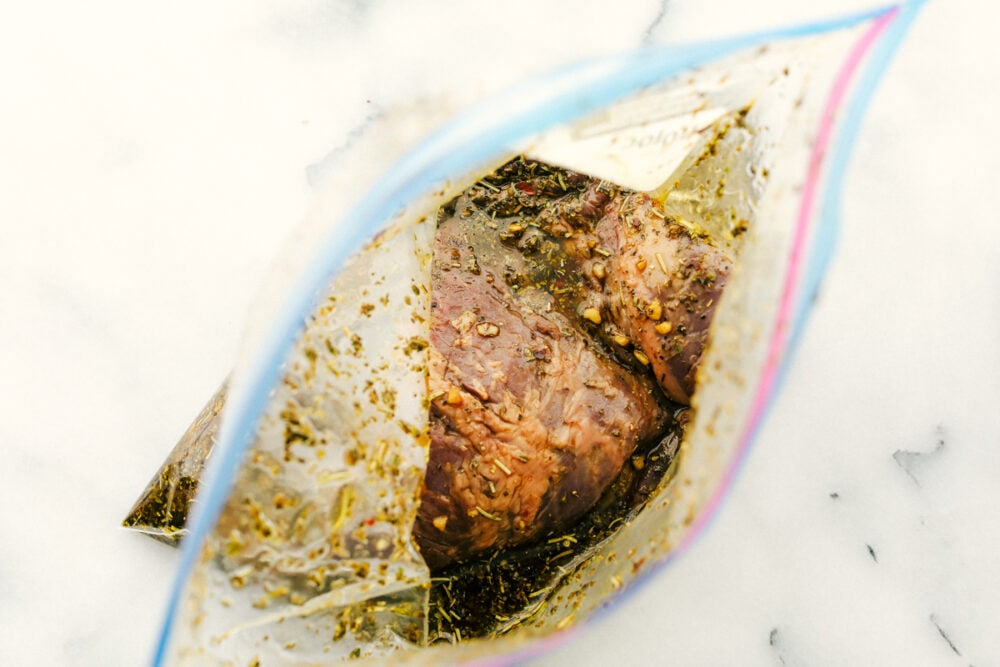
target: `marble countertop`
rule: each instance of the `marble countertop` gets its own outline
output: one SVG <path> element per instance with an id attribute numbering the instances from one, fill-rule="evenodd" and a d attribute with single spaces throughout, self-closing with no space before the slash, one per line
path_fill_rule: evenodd
<path id="1" fill-rule="evenodd" d="M 510 2 L 493 8 L 450 0 L 408 4 L 355 0 L 292 0 L 281 3 L 9 3 L 0 10 L 0 286 L 0 656 L 10 665 L 142 665 L 149 660 L 176 562 L 176 551 L 117 527 L 139 490 L 234 361 L 244 316 L 274 251 L 302 217 L 311 198 L 310 169 L 343 145 L 373 112 L 420 92 L 482 77 L 498 87 L 560 62 L 654 42 L 690 40 L 841 13 L 864 3 L 639 1 L 554 3 Z M 538 665 L 670 664 L 689 665 L 1000 665 L 1000 520 L 1000 344 L 1000 215 L 992 198 L 1000 182 L 996 26 L 1000 9 L 968 0 L 931 1 L 919 17 L 871 104 L 846 182 L 840 246 L 787 378 L 736 486 L 709 530 L 689 553 L 575 641 L 537 660 Z"/>

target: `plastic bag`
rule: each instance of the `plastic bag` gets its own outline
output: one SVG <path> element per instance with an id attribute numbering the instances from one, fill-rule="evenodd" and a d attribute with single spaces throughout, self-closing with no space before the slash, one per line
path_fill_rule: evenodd
<path id="1" fill-rule="evenodd" d="M 538 638 L 560 636 L 683 550 L 709 519 L 739 466 L 770 397 L 832 248 L 840 179 L 864 102 L 918 6 L 914 3 L 824 24 L 702 45 L 647 50 L 562 71 L 464 113 L 419 145 L 417 141 L 464 101 L 445 99 L 386 114 L 341 162 L 351 168 L 333 171 L 325 198 L 290 249 L 250 321 L 244 353 L 234 372 L 219 437 L 197 499 L 156 662 L 160 664 L 314 664 L 338 658 L 390 657 L 393 664 L 436 664 L 502 655 L 505 662 L 545 646 Z M 426 463 L 428 441 L 427 318 L 430 296 L 430 252 L 438 210 L 466 187 L 513 156 L 522 154 L 651 194 L 663 209 L 738 258 L 715 314 L 677 462 L 640 511 L 623 515 L 612 533 L 561 563 L 523 609 L 501 619 L 481 641 L 435 630 L 431 575 L 410 537 Z"/>

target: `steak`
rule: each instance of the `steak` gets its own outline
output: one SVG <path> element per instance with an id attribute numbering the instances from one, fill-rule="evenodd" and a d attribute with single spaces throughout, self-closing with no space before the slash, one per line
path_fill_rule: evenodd
<path id="1" fill-rule="evenodd" d="M 674 401 L 688 405 L 695 388 L 695 375 L 708 335 L 711 317 L 731 267 L 731 259 L 707 242 L 707 236 L 694 226 L 664 216 L 647 196 L 634 195 L 625 199 L 619 206 L 600 221 L 597 232 L 603 243 L 613 249 L 604 294 L 613 321 L 635 350 L 634 354 L 644 365 L 648 363 L 663 391 Z"/>
<path id="2" fill-rule="evenodd" d="M 729 268 L 729 261 L 693 229 L 665 216 L 648 196 L 572 172 L 517 158 L 475 185 L 442 210 L 433 252 L 430 365 L 430 454 L 414 536 L 428 565 L 437 568 L 495 548 L 511 547 L 569 526 L 594 505 L 634 452 L 658 439 L 673 411 L 666 397 L 685 404 L 689 400 L 711 313 Z"/>
<path id="3" fill-rule="evenodd" d="M 428 369 L 430 452 L 413 538 L 432 569 L 463 562 L 489 549 L 513 547 L 572 526 L 618 478 L 627 459 L 658 444 L 679 405 L 689 403 L 713 311 L 732 264 L 695 225 L 668 217 L 651 197 L 570 171 L 518 157 L 473 185 L 440 211 L 432 259 L 430 348 Z M 171 542 L 183 531 L 189 502 L 211 447 L 224 397 L 220 389 L 124 521 Z"/>

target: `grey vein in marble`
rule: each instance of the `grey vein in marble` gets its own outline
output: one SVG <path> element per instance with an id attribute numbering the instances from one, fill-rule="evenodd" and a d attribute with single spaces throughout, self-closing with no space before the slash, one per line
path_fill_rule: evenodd
<path id="1" fill-rule="evenodd" d="M 668 7 L 670 0 L 659 0 L 657 12 L 650 23 L 643 31 L 641 41 L 642 45 L 649 45 L 654 43 L 654 33 L 664 21 L 668 13 Z"/>
<path id="2" fill-rule="evenodd" d="M 918 476 L 926 465 L 937 459 L 943 451 L 945 446 L 944 431 L 940 425 L 936 428 L 937 436 L 935 447 L 926 452 L 897 449 L 893 454 L 893 459 L 913 481 L 918 486 L 922 486 Z"/>
<path id="3" fill-rule="evenodd" d="M 769 632 L 768 643 L 773 650 L 781 665 L 787 665 L 782 646 L 782 639 L 778 628 L 775 627 Z"/>
<path id="4" fill-rule="evenodd" d="M 291 48 L 298 49 L 305 47 L 320 47 L 328 45 L 346 37 L 356 37 L 369 18 L 372 12 L 380 3 L 374 0 L 308 0 L 296 6 L 283 7 L 268 20 L 270 30 Z"/>
<path id="5" fill-rule="evenodd" d="M 961 653 L 955 644 L 939 623 L 935 615 L 936 614 L 931 614 L 929 618 L 931 622 L 937 630 L 940 635 L 956 655 L 961 656 Z"/>
<path id="6" fill-rule="evenodd" d="M 311 187 L 318 187 L 329 173 L 337 166 L 341 159 L 368 130 L 374 120 L 381 116 L 382 110 L 375 106 L 372 111 L 366 115 L 362 121 L 350 129 L 346 134 L 344 141 L 328 151 L 321 159 L 314 163 L 310 164 L 306 167 L 306 179 Z"/>

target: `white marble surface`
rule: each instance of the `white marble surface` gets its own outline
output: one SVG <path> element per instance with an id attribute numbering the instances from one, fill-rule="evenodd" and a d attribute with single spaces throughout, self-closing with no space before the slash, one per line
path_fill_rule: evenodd
<path id="1" fill-rule="evenodd" d="M 660 2 L 492 3 L 493 9 L 454 0 L 418 3 L 294 0 L 281 3 L 7 3 L 0 10 L 0 461 L 0 660 L 9 665 L 139 665 L 148 662 L 177 555 L 167 547 L 117 528 L 123 512 L 233 361 L 246 309 L 274 249 L 301 218 L 311 196 L 307 170 L 344 142 L 372 111 L 426 90 L 484 76 L 499 84 L 574 57 L 626 48 L 646 40 L 691 39 L 836 13 L 848 7 L 836 2 Z M 1000 10 L 971 0 L 936 0 L 927 5 L 874 100 L 847 178 L 841 245 L 784 387 L 738 482 L 710 530 L 689 554 L 575 642 L 537 661 L 541 665 L 668 664 L 695 665 L 999 665 L 1000 619 L 1000 419 L 1000 219 L 994 199 L 1000 182 L 996 26 Z"/>

